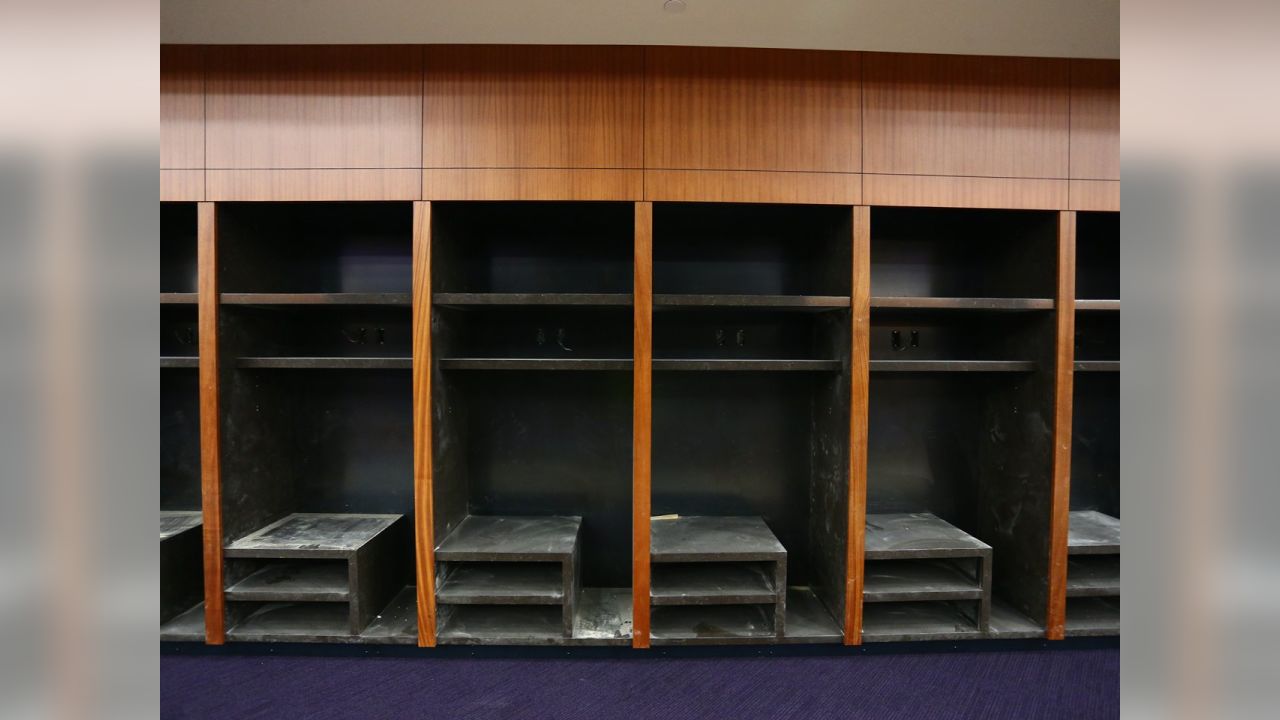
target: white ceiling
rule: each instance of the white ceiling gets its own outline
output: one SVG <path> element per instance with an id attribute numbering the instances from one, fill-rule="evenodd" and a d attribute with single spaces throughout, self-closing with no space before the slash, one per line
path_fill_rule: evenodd
<path id="1" fill-rule="evenodd" d="M 662 0 L 161 0 L 161 39 L 164 44 L 411 44 L 454 43 L 738 46 L 1025 56 L 1119 58 L 1119 0 L 687 0 L 684 13 L 664 12 Z"/>

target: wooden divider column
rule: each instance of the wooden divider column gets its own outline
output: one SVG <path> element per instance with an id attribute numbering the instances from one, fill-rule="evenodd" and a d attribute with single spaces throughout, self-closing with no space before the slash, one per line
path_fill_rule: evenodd
<path id="1" fill-rule="evenodd" d="M 216 204 L 211 202 L 197 203 L 198 214 L 197 244 L 198 310 L 199 393 L 203 559 L 206 643 L 219 646 L 225 642 L 221 504 L 218 327 L 217 226 Z"/>
<path id="2" fill-rule="evenodd" d="M 635 208 L 634 252 L 633 399 L 633 622 L 633 647 L 647 649 L 650 645 L 650 555 L 652 398 L 651 393 L 652 329 L 652 202 L 636 202 Z"/>
<path id="3" fill-rule="evenodd" d="M 1073 397 L 1076 250 L 1076 212 L 1060 212 L 1058 221 L 1055 361 L 1055 384 L 1053 437 L 1054 441 L 1049 559 L 1048 604 L 1046 611 L 1046 637 L 1051 640 L 1063 640 L 1065 633 L 1066 595 L 1070 492 Z"/>
<path id="4" fill-rule="evenodd" d="M 431 202 L 414 202 L 412 253 L 412 334 L 414 466 L 414 507 L 418 643 L 419 647 L 434 647 L 436 643 L 436 612 L 434 588 L 434 556 L 432 463 L 431 334 Z"/>
<path id="5" fill-rule="evenodd" d="M 853 210 L 851 309 L 852 339 L 850 371 L 851 375 L 849 484 L 844 641 L 845 645 L 860 645 L 862 632 L 863 578 L 866 507 L 869 380 L 870 282 L 870 207 L 857 205 Z"/>

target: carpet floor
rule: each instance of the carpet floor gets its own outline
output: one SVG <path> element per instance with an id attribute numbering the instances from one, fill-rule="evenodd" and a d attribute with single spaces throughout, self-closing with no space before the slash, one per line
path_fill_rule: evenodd
<path id="1" fill-rule="evenodd" d="M 594 659 L 518 659 L 266 656 L 162 656 L 161 661 L 161 717 L 176 720 L 196 718 L 374 718 L 578 720 L 774 719 L 865 718 L 888 720 L 911 718 L 1000 719 L 1117 718 L 1119 714 L 1119 651 L 1112 649 L 814 657 Z"/>

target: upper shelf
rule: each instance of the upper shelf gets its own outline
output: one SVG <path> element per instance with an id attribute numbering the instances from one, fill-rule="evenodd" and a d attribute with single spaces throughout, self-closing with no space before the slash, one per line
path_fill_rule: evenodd
<path id="1" fill-rule="evenodd" d="M 370 305 L 389 306 L 410 306 L 412 299 L 411 293 L 367 293 L 320 292 L 316 293 L 221 293 L 220 300 L 222 304 L 235 305 L 281 306 L 307 305 L 366 306 Z"/>
<path id="2" fill-rule="evenodd" d="M 519 293 L 456 292 L 458 293 L 435 293 L 432 299 L 433 305 L 462 307 L 549 306 L 628 307 L 632 305 L 632 295 L 628 293 Z"/>
<path id="3" fill-rule="evenodd" d="M 1032 372 L 1038 369 L 1035 361 L 1010 360 L 870 360 L 870 370 L 874 372 Z"/>
<path id="4" fill-rule="evenodd" d="M 846 295 L 786 295 L 764 294 L 680 294 L 660 293 L 654 295 L 653 301 L 654 307 L 665 308 L 692 307 L 697 308 L 753 308 L 778 310 L 795 309 L 808 310 L 849 309 L 851 305 L 851 297 Z"/>
<path id="5" fill-rule="evenodd" d="M 1075 309 L 1078 311 L 1120 311 L 1121 307 L 1119 299 L 1075 299 Z"/>
<path id="6" fill-rule="evenodd" d="M 412 369 L 412 358 L 404 357 L 335 357 L 331 356 L 321 357 L 282 357 L 240 357 L 236 363 L 236 367 L 250 369 L 351 369 L 362 370 L 385 369 Z"/>
<path id="7" fill-rule="evenodd" d="M 997 311 L 1018 311 L 1051 310 L 1055 307 L 1054 300 L 1046 298 L 962 297 L 880 296 L 871 297 L 871 307 L 889 309 L 943 309 Z"/>

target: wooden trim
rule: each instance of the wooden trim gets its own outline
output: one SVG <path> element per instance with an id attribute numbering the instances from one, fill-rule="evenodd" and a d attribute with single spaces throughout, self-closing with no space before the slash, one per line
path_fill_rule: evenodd
<path id="1" fill-rule="evenodd" d="M 1037 179 L 867 174 L 863 178 L 863 202 L 868 205 L 897 206 L 1059 210 L 1068 207 L 1068 181 L 1064 179 Z"/>
<path id="2" fill-rule="evenodd" d="M 423 171 L 421 194 L 425 200 L 604 200 L 633 201 L 641 199 L 643 194 L 643 172 L 638 169 L 558 169 L 507 168 L 503 169 L 427 169 Z"/>
<path id="3" fill-rule="evenodd" d="M 633 624 L 633 648 L 646 648 L 650 647 L 650 559 L 652 394 L 651 389 L 652 335 L 652 202 L 639 202 L 635 204 L 634 270 L 633 462 Z"/>
<path id="4" fill-rule="evenodd" d="M 649 201 L 674 201 L 825 204 L 853 205 L 861 202 L 862 184 L 860 176 L 854 173 L 694 170 L 645 170 L 645 199 Z"/>
<path id="5" fill-rule="evenodd" d="M 844 639 L 845 645 L 860 645 L 862 640 L 862 618 L 866 508 L 868 441 L 870 302 L 871 294 L 870 261 L 870 208 L 866 206 L 853 207 L 851 377 L 849 482 Z"/>
<path id="6" fill-rule="evenodd" d="M 1096 180 L 1070 180 L 1070 194 L 1069 209 L 1081 211 L 1120 211 L 1121 195 L 1120 181 Z"/>
<path id="7" fill-rule="evenodd" d="M 421 169 L 210 169 L 206 171 L 206 191 L 210 201 L 399 201 L 418 200 L 421 196 Z"/>
<path id="8" fill-rule="evenodd" d="M 1055 385 L 1053 432 L 1054 440 L 1049 558 L 1048 601 L 1046 612 L 1046 638 L 1059 641 L 1065 634 L 1066 584 L 1069 522 L 1072 431 L 1075 302 L 1076 218 L 1075 212 L 1060 212 L 1058 227 L 1057 292 L 1055 305 L 1056 325 Z"/>
<path id="9" fill-rule="evenodd" d="M 436 643 L 436 625 L 434 549 L 433 462 L 431 375 L 432 371 L 431 322 L 431 206 L 429 202 L 415 202 L 413 213 L 412 279 L 413 287 L 412 326 L 413 367 L 414 505 L 418 642 L 419 647 L 434 647 Z"/>
<path id="10" fill-rule="evenodd" d="M 223 545 L 220 494 L 220 427 L 218 337 L 217 220 L 215 203 L 201 202 L 198 206 L 197 256 L 198 270 L 198 324 L 201 485 L 203 523 L 203 552 L 206 644 L 221 645 L 225 640 L 224 590 L 222 549 Z"/>
<path id="11" fill-rule="evenodd" d="M 205 170 L 160 169 L 160 201 L 203 201 L 205 197 Z"/>

